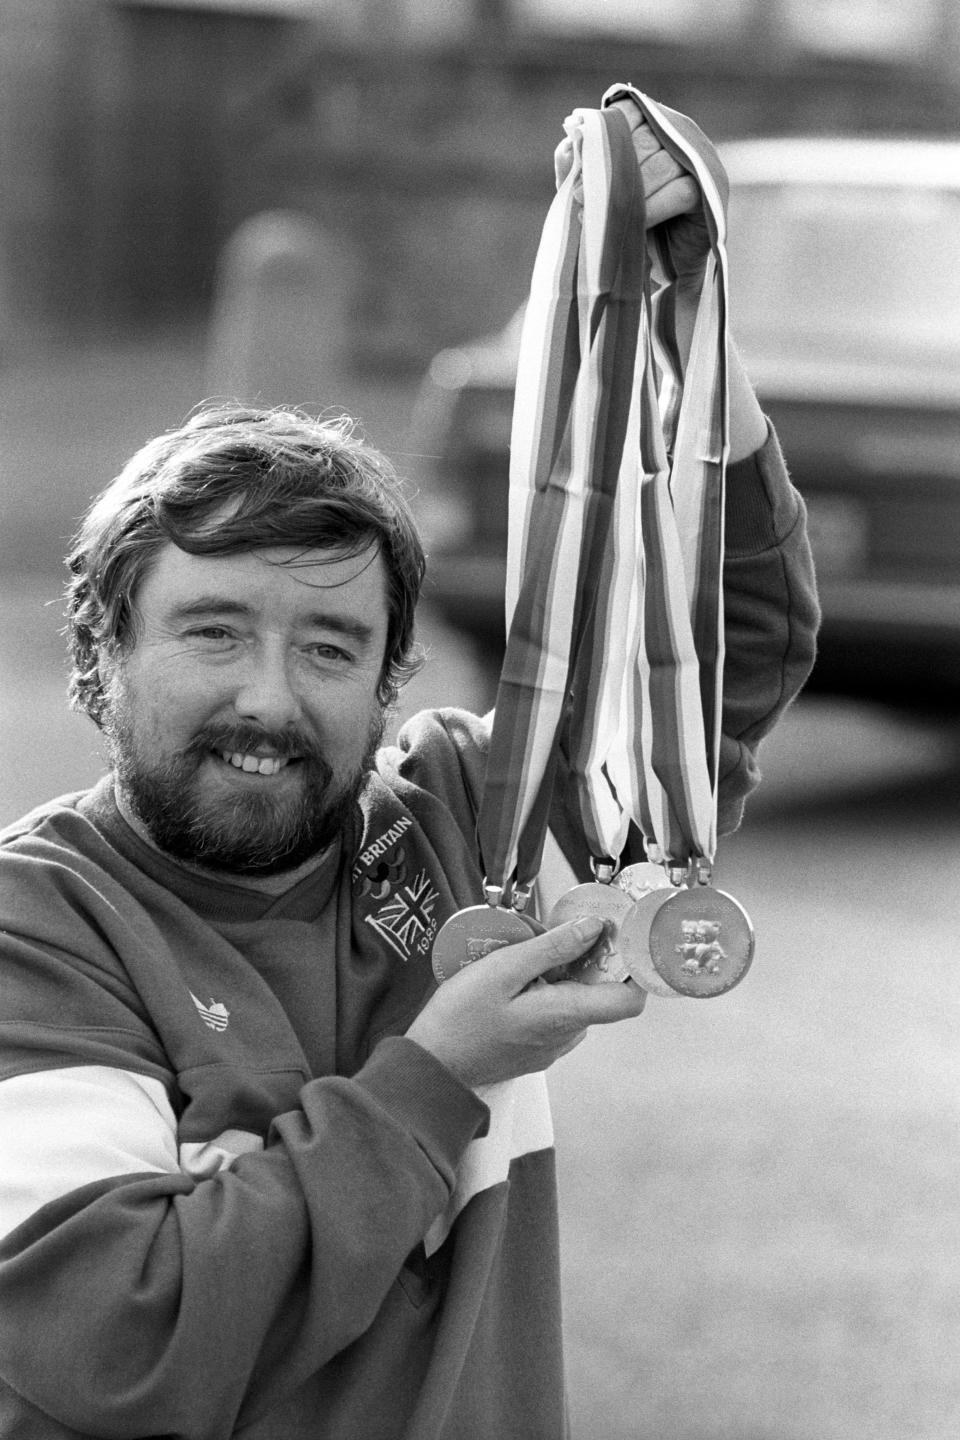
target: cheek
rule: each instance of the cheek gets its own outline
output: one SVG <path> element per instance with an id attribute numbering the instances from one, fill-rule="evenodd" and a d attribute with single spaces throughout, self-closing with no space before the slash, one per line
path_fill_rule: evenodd
<path id="1" fill-rule="evenodd" d="M 331 763 L 339 762 L 352 769 L 365 757 L 372 741 L 378 740 L 382 733 L 383 725 L 382 709 L 375 698 L 365 696 L 362 701 L 355 695 L 353 704 L 335 708 L 321 707 L 309 710 L 306 717 L 309 725 L 323 746 Z"/>
<path id="2" fill-rule="evenodd" d="M 217 709 L 219 702 L 210 683 L 198 683 L 198 676 L 189 664 L 144 665 L 135 660 L 119 668 L 111 683 L 110 694 L 142 743 L 163 750 L 178 748 L 189 740 L 197 730 Z"/>

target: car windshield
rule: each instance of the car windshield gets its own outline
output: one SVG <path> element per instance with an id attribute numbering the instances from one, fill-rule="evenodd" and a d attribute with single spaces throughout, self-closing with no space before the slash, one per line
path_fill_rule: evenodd
<path id="1" fill-rule="evenodd" d="M 803 361 L 833 359 L 960 370 L 960 194 L 945 190 L 890 188 L 877 185 L 757 184 L 732 188 L 730 203 L 730 271 L 732 308 L 736 331 L 745 353 Z"/>

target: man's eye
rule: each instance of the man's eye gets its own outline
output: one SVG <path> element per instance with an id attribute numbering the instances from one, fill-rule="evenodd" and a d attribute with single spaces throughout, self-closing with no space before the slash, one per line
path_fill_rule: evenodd
<path id="1" fill-rule="evenodd" d="M 340 647 L 328 642 L 317 642 L 309 647 L 309 653 L 318 659 L 342 662 L 348 662 L 352 657 Z"/>
<path id="2" fill-rule="evenodd" d="M 190 638 L 220 641 L 230 639 L 230 632 L 222 626 L 209 625 L 211 626 L 196 627 L 187 632 Z"/>

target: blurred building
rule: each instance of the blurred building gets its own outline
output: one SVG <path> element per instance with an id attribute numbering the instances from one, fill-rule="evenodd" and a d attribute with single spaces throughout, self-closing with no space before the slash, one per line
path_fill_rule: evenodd
<path id="1" fill-rule="evenodd" d="M 322 223 L 331 243 L 349 249 L 357 279 L 348 316 L 354 362 L 360 367 L 415 368 L 440 346 L 501 323 L 522 296 L 552 185 L 551 155 L 562 117 L 576 103 L 596 104 L 607 83 L 624 78 L 697 118 L 716 139 L 767 131 L 957 132 L 960 115 L 960 5 L 954 0 L 682 0 L 139 0 L 0 0 L 0 303 L 6 316 L 0 354 L 50 335 L 121 332 L 201 322 L 211 302 L 218 253 L 242 219 L 265 209 L 296 209 Z"/>

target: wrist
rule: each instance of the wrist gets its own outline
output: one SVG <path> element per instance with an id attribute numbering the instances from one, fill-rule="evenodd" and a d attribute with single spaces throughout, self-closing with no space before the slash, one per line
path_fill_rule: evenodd
<path id="1" fill-rule="evenodd" d="M 764 445 L 768 437 L 768 424 L 757 397 L 743 367 L 737 348 L 731 337 L 728 348 L 729 440 L 729 452 L 728 463 L 736 463 L 752 455 Z"/>

